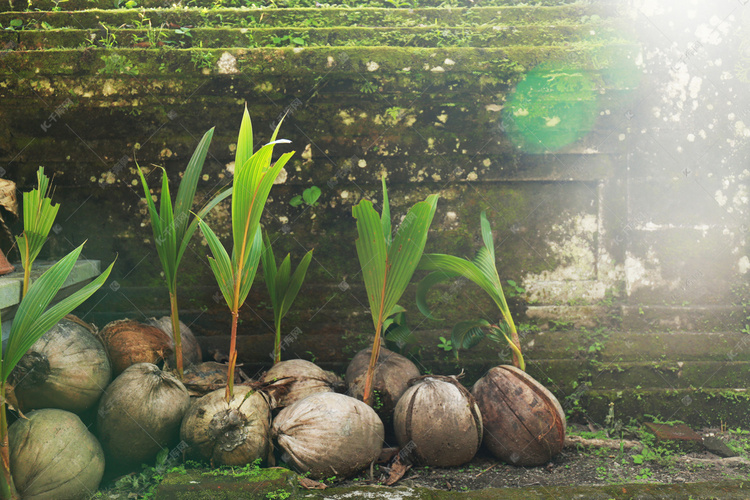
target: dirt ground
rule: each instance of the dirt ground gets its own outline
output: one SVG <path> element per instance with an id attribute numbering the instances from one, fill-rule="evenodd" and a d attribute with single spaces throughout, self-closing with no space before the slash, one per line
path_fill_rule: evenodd
<path id="1" fill-rule="evenodd" d="M 412 466 L 395 485 L 424 486 L 437 489 L 456 491 L 509 487 L 591 485 L 634 483 L 665 483 L 703 482 L 736 479 L 750 480 L 750 461 L 747 456 L 750 449 L 750 431 L 721 432 L 717 429 L 703 429 L 702 435 L 714 435 L 731 446 L 740 456 L 725 458 L 696 447 L 695 451 L 686 451 L 679 447 L 647 439 L 643 441 L 637 436 L 626 436 L 622 439 L 587 438 L 583 427 L 575 425 L 563 451 L 544 467 L 516 467 L 499 462 L 482 449 L 468 465 L 450 468 Z M 335 484 L 341 486 L 371 484 L 369 470 L 355 477 Z M 375 482 L 383 481 L 390 471 L 387 465 L 376 466 L 373 472 Z"/>

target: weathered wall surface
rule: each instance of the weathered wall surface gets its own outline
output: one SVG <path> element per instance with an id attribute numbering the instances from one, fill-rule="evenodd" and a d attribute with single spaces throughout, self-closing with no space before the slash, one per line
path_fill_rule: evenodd
<path id="1" fill-rule="evenodd" d="M 112 283 L 78 312 L 101 326 L 111 319 L 165 314 L 169 306 L 134 160 L 151 171 L 150 182 L 157 185 L 158 165 L 167 169 L 174 186 L 203 132 L 217 127 L 199 191 L 206 198 L 230 181 L 234 149 L 243 103 L 248 103 L 259 145 L 270 136 L 270 126 L 287 112 L 282 132 L 297 152 L 272 192 L 263 221 L 278 250 L 299 256 L 315 247 L 315 259 L 294 311 L 285 319 L 285 329 L 303 331 L 285 354 L 318 358 L 332 366 L 340 363 L 370 338 L 371 326 L 354 246 L 355 227 L 350 208 L 364 197 L 380 201 L 379 177 L 387 176 L 396 223 L 410 205 L 432 192 L 442 195 L 426 251 L 471 256 L 478 246 L 480 211 L 486 210 L 494 230 L 501 278 L 517 282 L 526 291 L 511 299 L 519 323 L 554 329 L 585 328 L 573 337 L 574 352 L 556 347 L 559 334 L 530 333 L 524 337 L 536 375 L 555 384 L 558 395 L 570 395 L 579 382 L 615 391 L 605 375 L 618 357 L 601 354 L 615 337 L 598 330 L 726 333 L 726 352 L 744 353 L 748 348 L 739 333 L 749 322 L 745 308 L 750 264 L 746 239 L 750 148 L 750 6 L 736 0 L 669 7 L 669 2 L 543 2 L 533 7 L 506 0 L 448 7 L 357 8 L 249 9 L 240 5 L 176 8 L 147 2 L 132 9 L 87 10 L 95 4 L 70 0 L 60 12 L 51 2 L 33 4 L 48 12 L 26 11 L 17 5 L 3 7 L 0 62 L 0 166 L 4 175 L 28 189 L 40 164 L 55 172 L 55 199 L 63 205 L 45 256 L 58 257 L 87 238 L 86 257 L 109 261 L 118 255 Z M 211 348 L 223 350 L 230 318 L 207 265 L 205 243 L 197 236 L 183 263 L 179 290 L 183 315 Z M 424 366 L 456 369 L 435 346 L 452 321 L 477 315 L 496 316 L 489 301 L 469 286 L 453 284 L 435 295 L 443 322 L 422 320 L 408 291 L 403 301 L 424 340 Z M 267 358 L 271 313 L 260 278 L 241 314 L 242 357 L 257 364 Z M 666 353 L 639 350 L 630 339 L 619 356 L 637 378 Z M 465 358 L 475 377 L 495 358 L 495 346 L 485 346 Z M 323 192 L 316 206 L 290 206 L 290 200 L 314 184 Z M 208 220 L 221 237 L 229 236 L 229 205 L 219 208 Z M 727 362 L 726 353 L 716 352 L 700 362 Z M 740 387 L 738 382 L 724 381 L 720 387 Z"/>

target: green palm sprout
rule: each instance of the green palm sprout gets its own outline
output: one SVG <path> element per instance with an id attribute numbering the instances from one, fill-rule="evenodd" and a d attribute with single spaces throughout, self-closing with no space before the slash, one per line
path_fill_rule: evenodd
<path id="1" fill-rule="evenodd" d="M 0 476 L 0 496 L 4 499 L 16 498 L 16 494 L 10 470 L 9 457 L 8 427 L 6 415 L 6 392 L 9 388 L 7 383 L 9 376 L 21 358 L 35 342 L 64 317 L 90 297 L 107 279 L 113 266 L 114 262 L 94 280 L 76 292 L 48 308 L 50 303 L 68 278 L 83 248 L 83 243 L 51 267 L 29 287 L 28 292 L 21 300 L 13 321 L 5 349 L 0 345 L 0 423 L 0 449 L 2 474 Z"/>
<path id="2" fill-rule="evenodd" d="M 371 201 L 363 200 L 353 208 L 353 215 L 357 220 L 358 238 L 356 242 L 357 252 L 363 274 L 375 331 L 375 335 L 371 357 L 366 375 L 363 399 L 367 404 L 372 404 L 373 394 L 372 390 L 374 371 L 380 353 L 383 325 L 390 316 L 404 310 L 397 305 L 412 277 L 425 247 L 428 231 L 435 213 L 438 195 L 429 195 L 425 201 L 417 203 L 411 208 L 393 238 L 391 234 L 390 210 L 385 180 L 383 177 L 383 208 L 380 217 L 374 209 Z"/>
<path id="3" fill-rule="evenodd" d="M 478 319 L 458 322 L 452 330 L 451 343 L 457 356 L 459 349 L 467 349 L 475 345 L 485 337 L 483 327 L 489 330 L 487 337 L 495 341 L 506 340 L 513 352 L 513 363 L 517 367 L 525 371 L 525 364 L 518 335 L 504 295 L 495 262 L 495 254 L 491 228 L 484 210 L 480 217 L 481 230 L 484 246 L 480 248 L 476 255 L 471 261 L 450 255 L 440 254 L 425 254 L 417 267 L 421 270 L 434 271 L 423 279 L 417 286 L 417 304 L 421 312 L 429 318 L 433 318 L 426 300 L 427 293 L 431 287 L 438 283 L 461 276 L 472 281 L 488 293 L 501 312 L 501 321 L 495 324 L 483 319 Z"/>
<path id="4" fill-rule="evenodd" d="M 50 194 L 49 178 L 44 174 L 44 167 L 40 167 L 37 173 L 38 185 L 37 189 L 23 193 L 23 212 L 24 232 L 15 238 L 20 252 L 24 274 L 22 296 L 25 296 L 29 288 L 30 276 L 33 263 L 44 245 L 55 220 L 60 204 L 52 204 Z"/>
<path id="5" fill-rule="evenodd" d="M 170 297 L 171 319 L 175 345 L 176 367 L 180 380 L 183 376 L 183 359 L 177 297 L 177 276 L 180 263 L 189 242 L 197 228 L 199 219 L 203 217 L 220 202 L 231 194 L 231 188 L 220 193 L 208 202 L 191 222 L 190 208 L 193 202 L 198 183 L 214 130 L 213 128 L 204 134 L 190 160 L 180 183 L 173 209 L 166 170 L 162 172 L 162 185 L 160 203 L 160 210 L 157 210 L 144 175 L 140 167 L 138 169 L 149 210 L 156 247 L 163 269 Z"/>
<path id="6" fill-rule="evenodd" d="M 275 338 L 274 343 L 274 364 L 281 361 L 281 320 L 286 315 L 299 292 L 312 258 L 312 250 L 308 251 L 304 256 L 293 274 L 291 270 L 291 257 L 288 253 L 278 268 L 277 268 L 272 246 L 267 234 L 264 236 L 264 247 L 261 257 L 265 280 L 274 311 Z"/>
<path id="7" fill-rule="evenodd" d="M 278 124 L 269 143 L 253 153 L 252 125 L 246 106 L 238 136 L 233 183 L 232 210 L 232 222 L 233 244 L 231 259 L 216 235 L 204 221 L 200 220 L 200 227 L 214 257 L 209 257 L 209 263 L 222 293 L 232 314 L 232 321 L 226 399 L 230 400 L 233 395 L 234 370 L 237 359 L 236 340 L 239 309 L 244 304 L 256 274 L 263 248 L 260 224 L 260 219 L 274 181 L 283 167 L 295 152 L 285 153 L 272 165 L 273 148 L 275 144 L 289 141 L 275 140 L 282 122 Z"/>

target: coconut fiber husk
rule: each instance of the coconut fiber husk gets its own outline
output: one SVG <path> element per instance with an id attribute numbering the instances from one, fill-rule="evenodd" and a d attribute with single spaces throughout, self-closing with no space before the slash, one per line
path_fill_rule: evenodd
<path id="1" fill-rule="evenodd" d="M 486 375 L 477 381 L 472 390 L 482 415 L 484 426 L 483 443 L 496 457 L 510 464 L 521 466 L 534 466 L 544 464 L 561 451 L 564 445 L 566 426 L 564 411 L 555 396 L 537 381 L 523 371 L 513 366 L 503 365 L 491 368 Z"/>
<path id="2" fill-rule="evenodd" d="M 312 394 L 320 392 L 335 392 L 344 388 L 343 380 L 332 372 L 326 371 L 309 361 L 300 359 L 294 359 L 277 363 L 262 376 L 261 380 L 269 385 L 269 390 L 281 385 L 287 385 L 286 390 L 279 393 L 274 406 L 279 409 L 288 406 Z"/>
<path id="3" fill-rule="evenodd" d="M 20 408 L 24 411 L 41 408 L 57 408 L 79 413 L 94 406 L 111 380 L 110 364 L 103 346 L 95 336 L 97 328 L 72 315 L 68 315 L 49 330 L 34 344 L 21 359 L 11 374 L 11 379 Z"/>
<path id="4" fill-rule="evenodd" d="M 420 376 L 418 368 L 407 358 L 385 348 L 381 348 L 379 358 L 375 367 L 373 382 L 373 391 L 375 396 L 373 406 L 380 417 L 385 420 L 389 420 L 399 399 L 407 388 L 410 380 Z M 357 353 L 349 364 L 346 373 L 346 378 L 348 389 L 348 394 L 353 397 L 359 399 L 363 398 L 365 379 L 372 351 L 370 347 Z"/>
<path id="5" fill-rule="evenodd" d="M 114 376 L 118 375 L 131 365 L 138 363 L 148 363 L 157 364 L 168 358 L 173 353 L 173 342 L 169 335 L 159 328 L 132 320 L 126 319 L 110 322 L 99 333 L 99 337 L 106 349 L 112 366 Z"/>
<path id="6" fill-rule="evenodd" d="M 104 453 L 98 441 L 88 430 L 77 415 L 63 410 L 55 409 L 42 409 L 29 412 L 25 418 L 17 420 L 9 429 L 10 463 L 12 476 L 16 487 L 24 500 L 75 500 L 89 497 L 97 490 L 105 469 Z"/>
<path id="7" fill-rule="evenodd" d="M 197 340 L 189 327 L 180 320 L 180 333 L 183 356 L 183 363 L 185 368 L 191 365 L 200 363 L 202 360 L 202 352 L 199 344 Z M 147 323 L 160 329 L 168 335 L 172 342 L 171 347 L 173 352 L 166 360 L 170 367 L 176 367 L 176 363 L 174 337 L 171 317 L 167 316 L 159 318 L 148 318 Z"/>
<path id="8" fill-rule="evenodd" d="M 235 386 L 233 397 L 227 402 L 224 388 L 211 392 L 200 398 L 193 401 L 180 426 L 180 438 L 188 445 L 187 454 L 196 459 L 209 461 L 213 466 L 226 465 L 245 465 L 259 459 L 266 460 L 272 449 L 270 441 L 271 414 L 270 399 L 267 395 L 248 386 Z"/>
<path id="9" fill-rule="evenodd" d="M 472 459 L 481 445 L 483 429 L 480 411 L 471 393 L 453 377 L 430 375 L 414 379 L 397 404 L 394 415 L 394 429 L 403 454 L 413 457 L 423 465 L 446 467 L 462 465 Z"/>
<path id="10" fill-rule="evenodd" d="M 330 477 L 345 478 L 367 467 L 380 456 L 384 437 L 384 428 L 382 422 L 374 410 L 364 403 L 348 396 L 331 392 L 321 392 L 309 396 L 281 410 L 273 423 L 273 435 L 284 452 L 283 457 L 284 461 L 291 464 L 302 473 L 308 473 L 314 479 Z"/>
<path id="11" fill-rule="evenodd" d="M 150 363 L 139 363 L 129 367 L 110 384 L 100 402 L 97 415 L 98 434 L 107 456 L 108 464 L 116 469 L 138 466 L 143 463 L 152 463 L 160 450 L 177 445 L 180 424 L 190 404 L 190 400 L 187 390 L 178 379 Z"/>

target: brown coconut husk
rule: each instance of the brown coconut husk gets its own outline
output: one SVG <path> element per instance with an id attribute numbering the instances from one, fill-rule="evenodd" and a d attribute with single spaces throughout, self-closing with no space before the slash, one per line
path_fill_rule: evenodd
<path id="1" fill-rule="evenodd" d="M 95 337 L 96 328 L 72 315 L 68 315 L 43 335 L 27 352 L 21 359 L 11 374 L 11 380 L 20 409 L 24 411 L 42 408 L 57 408 L 77 413 L 83 412 L 94 406 L 111 380 L 111 368 L 105 349 L 99 340 Z"/>
<path id="2" fill-rule="evenodd" d="M 106 390 L 100 402 L 97 417 L 98 434 L 108 460 L 116 469 L 137 466 L 143 463 L 152 463 L 159 451 L 177 444 L 181 421 L 190 404 L 190 398 L 186 389 L 177 378 L 150 363 L 139 363 L 129 367 L 118 376 Z"/>
<path id="3" fill-rule="evenodd" d="M 8 432 L 10 451 L 10 467 L 15 486 L 23 499 L 50 500 L 73 500 L 81 498 L 88 498 L 97 490 L 105 469 L 105 459 L 101 445 L 82 422 L 78 416 L 70 412 L 57 409 L 42 409 L 29 412 L 24 419 L 19 419 L 9 427 Z"/>
<path id="4" fill-rule="evenodd" d="M 420 376 L 418 368 L 407 358 L 385 348 L 381 347 L 378 361 L 375 368 L 373 380 L 373 391 L 375 396 L 373 406 L 379 416 L 385 420 L 390 420 L 392 414 L 399 399 L 406 390 L 410 380 Z M 347 368 L 346 377 L 349 395 L 357 399 L 363 399 L 365 380 L 372 351 L 371 347 L 358 352 L 354 357 Z"/>
<path id="5" fill-rule="evenodd" d="M 461 465 L 471 461 L 481 445 L 483 432 L 480 410 L 470 392 L 453 377 L 428 375 L 411 380 L 411 385 L 400 398 L 394 413 L 394 428 L 398 442 L 402 449 L 402 455 L 414 457 L 416 461 L 424 465 L 446 467 Z"/>
<path id="6" fill-rule="evenodd" d="M 224 387 L 227 385 L 227 379 L 228 365 L 226 364 L 210 361 L 189 366 L 185 369 L 182 381 L 191 396 L 198 396 L 199 397 Z M 235 383 L 240 383 L 239 377 L 235 377 Z"/>
<path id="7" fill-rule="evenodd" d="M 226 465 L 245 465 L 259 459 L 266 460 L 272 449 L 270 438 L 271 416 L 270 398 L 261 391 L 257 391 L 248 386 L 234 386 L 234 396 L 227 402 L 224 388 L 211 392 L 200 398 L 193 401 L 180 426 L 180 438 L 188 445 L 187 452 L 189 456 L 199 460 L 208 460 L 213 466 Z"/>
<path id="8" fill-rule="evenodd" d="M 273 422 L 273 435 L 284 452 L 283 460 L 291 464 L 302 473 L 309 473 L 310 477 L 317 479 L 335 476 L 340 479 L 347 477 L 365 468 L 379 457 L 384 437 L 384 428 L 382 422 L 373 409 L 364 403 L 348 396 L 331 392 L 321 392 L 309 396 L 281 410 Z"/>
<path id="9" fill-rule="evenodd" d="M 173 353 L 173 342 L 169 335 L 159 328 L 132 320 L 126 319 L 110 322 L 99 333 L 99 337 L 106 349 L 113 369 L 113 375 L 117 376 L 130 366 L 139 363 L 148 363 L 157 364 L 168 358 Z"/>
<path id="10" fill-rule="evenodd" d="M 534 466 L 544 464 L 561 451 L 565 442 L 566 422 L 564 412 L 555 396 L 537 381 L 523 371 L 513 366 L 503 365 L 491 368 L 481 379 L 476 382 L 472 390 L 483 417 L 484 429 L 483 443 L 496 457 L 510 464 L 521 466 Z"/>
<path id="11" fill-rule="evenodd" d="M 281 385 L 288 385 L 287 389 L 281 393 L 274 403 L 276 408 L 282 408 L 290 405 L 312 394 L 320 392 L 334 392 L 343 388 L 343 380 L 332 372 L 326 371 L 309 361 L 300 359 L 294 359 L 277 363 L 261 377 L 261 381 L 269 385 L 269 390 Z"/>
<path id="12" fill-rule="evenodd" d="M 199 344 L 191 329 L 180 320 L 180 333 L 183 356 L 183 364 L 185 368 L 191 365 L 200 363 L 202 360 L 202 352 Z M 172 327 L 172 321 L 170 316 L 164 316 L 160 318 L 148 318 L 147 323 L 160 329 L 166 333 L 172 341 L 171 346 L 173 353 L 166 359 L 170 367 L 176 367 L 176 361 L 173 328 Z"/>

